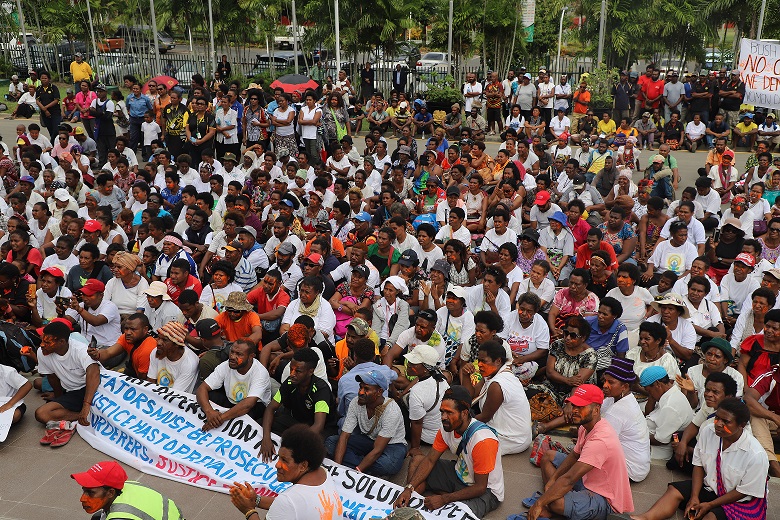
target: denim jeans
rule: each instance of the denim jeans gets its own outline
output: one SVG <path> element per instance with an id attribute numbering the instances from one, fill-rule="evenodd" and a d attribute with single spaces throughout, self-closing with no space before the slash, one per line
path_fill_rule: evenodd
<path id="1" fill-rule="evenodd" d="M 376 476 L 393 476 L 401 470 L 407 451 L 406 445 L 401 443 L 387 445 L 378 459 L 368 468 L 363 468 L 363 472 Z M 349 437 L 345 454 L 342 461 L 343 465 L 353 468 L 357 466 L 374 447 L 374 440 L 359 431 L 355 431 Z M 340 435 L 334 435 L 326 439 L 325 445 L 328 456 L 333 457 Z"/>

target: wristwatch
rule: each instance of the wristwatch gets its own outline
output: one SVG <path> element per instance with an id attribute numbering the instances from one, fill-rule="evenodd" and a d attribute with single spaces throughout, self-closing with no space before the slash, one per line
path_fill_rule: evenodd
<path id="1" fill-rule="evenodd" d="M 414 492 L 414 486 L 410 483 L 406 485 L 404 489 L 407 489 L 411 491 L 412 492 Z"/>

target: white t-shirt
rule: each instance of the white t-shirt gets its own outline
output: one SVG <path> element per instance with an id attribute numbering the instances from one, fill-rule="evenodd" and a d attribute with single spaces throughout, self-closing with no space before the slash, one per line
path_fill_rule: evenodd
<path id="1" fill-rule="evenodd" d="M 698 364 L 689 368 L 686 375 L 693 381 L 694 389 L 698 396 L 699 407 L 706 406 L 704 397 L 706 377 L 703 374 L 704 364 Z M 736 397 L 742 397 L 743 394 L 744 380 L 743 376 L 735 369 L 729 366 L 726 366 L 723 373 L 728 375 L 734 379 L 737 385 Z"/>
<path id="2" fill-rule="evenodd" d="M 566 115 L 562 119 L 556 116 L 551 119 L 550 124 L 550 128 L 552 132 L 556 137 L 565 132 L 567 127 L 570 128 L 571 124 L 569 119 Z"/>
<path id="3" fill-rule="evenodd" d="M 725 301 L 730 302 L 729 307 L 734 314 L 741 314 L 743 308 L 743 304 L 760 285 L 760 280 L 748 275 L 746 279 L 741 282 L 737 282 L 733 274 L 729 272 L 721 279 L 719 298 L 715 301 L 723 302 Z"/>
<path id="4" fill-rule="evenodd" d="M 74 266 L 78 265 L 79 263 L 78 257 L 72 254 L 68 255 L 66 259 L 62 260 L 55 254 L 44 257 L 41 267 L 41 271 L 42 271 L 51 267 L 57 267 L 62 270 L 66 277 L 67 277 L 69 270 Z"/>
<path id="5" fill-rule="evenodd" d="M 702 205 L 705 213 L 709 213 L 713 216 L 717 218 L 717 215 L 721 208 L 721 197 L 715 190 L 715 181 L 713 181 L 713 186 L 709 193 L 703 196 L 697 193 L 697 194 L 694 200 L 699 201 Z M 716 177 L 717 175 L 717 166 L 716 169 Z"/>
<path id="6" fill-rule="evenodd" d="M 693 202 L 694 206 L 694 218 L 699 219 L 704 217 L 704 210 L 701 202 L 695 200 L 691 202 Z M 676 217 L 678 207 L 680 203 L 680 200 L 675 200 L 670 203 L 668 209 L 667 207 L 666 214 L 670 217 Z M 767 211 L 768 213 L 769 206 L 767 206 Z"/>
<path id="7" fill-rule="evenodd" d="M 183 355 L 178 361 L 171 361 L 166 357 L 162 359 L 157 359 L 157 347 L 150 353 L 150 362 L 148 376 L 151 379 L 155 379 L 158 385 L 189 393 L 192 393 L 198 376 L 198 364 L 199 360 L 198 355 L 188 348 L 183 348 Z"/>
<path id="8" fill-rule="evenodd" d="M 657 268 L 658 273 L 662 273 L 668 270 L 675 272 L 678 276 L 691 267 L 693 260 L 698 257 L 698 252 L 696 248 L 690 241 L 686 241 L 682 246 L 677 247 L 673 246 L 669 240 L 665 240 L 658 243 L 648 262 Z"/>
<path id="9" fill-rule="evenodd" d="M 411 352 L 419 344 L 427 343 L 415 337 L 415 328 L 412 327 L 400 333 L 395 343 L 404 351 Z M 446 347 L 443 340 L 436 345 L 431 345 L 440 355 L 438 364 L 439 368 L 445 368 L 444 363 L 446 352 Z"/>
<path id="10" fill-rule="evenodd" d="M 231 292 L 243 292 L 243 289 L 236 283 L 233 282 L 220 289 L 213 286 L 213 284 L 208 284 L 203 290 L 199 298 L 199 302 L 203 304 L 204 306 L 212 308 L 218 312 L 222 312 L 224 304 Z"/>
<path id="11" fill-rule="evenodd" d="M 291 111 L 294 117 L 295 110 L 292 106 L 288 106 L 288 110 L 282 110 L 281 108 L 277 108 L 273 113 L 274 117 L 279 120 L 285 120 L 289 118 Z M 289 136 L 294 134 L 295 129 L 294 124 L 292 124 L 285 126 L 276 126 L 275 131 L 278 136 Z"/>
<path id="12" fill-rule="evenodd" d="M 653 435 L 657 441 L 666 444 L 651 446 L 651 459 L 667 461 L 671 458 L 673 453 L 670 443 L 674 433 L 684 429 L 691 422 L 693 412 L 687 399 L 677 385 L 673 385 L 661 397 L 654 408 L 646 418 L 649 433 Z"/>
<path id="13" fill-rule="evenodd" d="M 543 317 L 538 313 L 534 315 L 533 320 L 529 327 L 525 328 L 521 323 L 517 312 L 512 312 L 508 315 L 501 315 L 504 319 L 504 328 L 501 336 L 505 336 L 513 355 L 528 355 L 540 349 L 549 351 L 550 341 L 549 328 Z M 537 372 L 539 365 L 535 360 L 518 365 L 512 365 L 512 370 L 515 376 L 522 380 L 531 379 Z"/>
<path id="14" fill-rule="evenodd" d="M 161 132 L 160 126 L 154 121 L 150 122 L 145 122 L 141 124 L 141 129 L 143 136 L 143 146 L 150 146 L 153 140 L 158 139 Z"/>
<path id="15" fill-rule="evenodd" d="M 28 382 L 26 378 L 19 373 L 13 368 L 6 365 L 0 365 L 0 398 L 5 397 L 13 397 L 19 389 Z M 436 412 L 437 420 L 439 416 L 438 406 Z M 18 403 L 21 404 L 22 400 Z"/>
<path id="16" fill-rule="evenodd" d="M 717 305 L 705 298 L 700 302 L 698 309 L 696 309 L 686 296 L 683 300 L 688 308 L 690 313 L 690 320 L 692 324 L 705 329 L 715 327 L 722 322 L 721 316 Z M 697 335 L 697 341 L 702 339 L 701 335 Z"/>
<path id="17" fill-rule="evenodd" d="M 455 317 L 450 314 L 445 305 L 436 311 L 437 317 L 436 331 L 443 337 L 448 336 L 456 343 L 462 344 L 474 335 L 475 330 L 474 317 L 471 311 L 465 309 L 460 317 Z"/>
<path id="18" fill-rule="evenodd" d="M 113 302 L 117 307 L 120 314 L 131 314 L 137 312 L 137 309 L 144 308 L 147 304 L 146 295 L 143 293 L 149 288 L 149 283 L 145 278 L 141 277 L 141 279 L 135 287 L 127 288 L 119 278 L 113 278 L 107 282 L 104 297 Z"/>
<path id="19" fill-rule="evenodd" d="M 57 317 L 57 312 L 55 302 L 55 298 L 60 297 L 64 297 L 69 298 L 72 294 L 70 290 L 65 285 L 59 287 L 54 297 L 50 297 L 43 292 L 43 289 L 38 289 L 36 292 L 37 301 L 36 305 L 40 318 L 46 323 Z"/>
<path id="20" fill-rule="evenodd" d="M 418 252 L 418 257 L 420 261 L 420 268 L 427 273 L 430 273 L 432 267 L 437 260 L 444 258 L 444 253 L 440 247 L 434 246 L 431 251 L 424 251 L 421 246 Z"/>
<path id="21" fill-rule="evenodd" d="M 521 294 L 528 292 L 535 294 L 546 303 L 545 307 L 551 303 L 555 295 L 555 283 L 547 277 L 545 277 L 537 289 L 529 277 L 522 280 L 518 289 L 517 295 L 518 299 Z"/>
<path id="22" fill-rule="evenodd" d="M 540 210 L 538 205 L 534 204 L 530 211 L 530 218 L 531 222 L 537 221 L 537 230 L 541 231 L 543 229 L 549 226 L 548 218 L 553 215 L 557 211 L 561 211 L 561 209 L 558 205 L 553 203 L 547 211 L 543 212 Z"/>
<path id="23" fill-rule="evenodd" d="M 499 384 L 503 396 L 503 400 L 491 419 L 487 424 L 496 430 L 499 440 L 499 454 L 504 455 L 518 453 L 526 450 L 532 442 L 532 424 L 530 406 L 522 383 L 509 371 L 501 370 L 485 383 L 487 387 L 478 402 L 481 408 L 487 400 L 488 388 L 494 384 Z"/>
<path id="24" fill-rule="evenodd" d="M 490 305 L 486 301 L 483 284 L 481 284 L 471 287 L 466 287 L 466 305 L 469 310 L 475 314 L 480 311 L 484 310 L 488 311 L 491 310 Z M 508 316 L 511 312 L 511 305 L 508 294 L 504 290 L 499 290 L 495 300 L 495 306 L 500 316 Z"/>
<path id="25" fill-rule="evenodd" d="M 720 195 L 714 190 L 725 187 L 721 181 L 718 165 L 713 165 L 707 175 L 713 180 L 710 193 L 705 197 L 712 198 L 717 198 L 718 202 L 718 209 L 720 209 Z M 729 171 L 723 171 L 727 180 L 727 183 L 732 182 L 737 182 L 739 179 L 739 174 L 737 169 L 733 166 L 731 166 Z M 707 208 L 707 204 L 703 203 L 706 211 L 712 211 Z M 697 195 L 696 200 L 701 200 L 701 196 Z M 717 214 L 716 210 L 713 214 Z"/>
<path id="26" fill-rule="evenodd" d="M 671 291 L 685 297 L 688 293 L 688 283 L 691 277 L 691 273 L 689 273 L 684 276 L 677 279 Z M 720 301 L 718 285 L 705 273 L 704 277 L 710 282 L 710 292 L 707 294 L 706 298 L 713 302 Z"/>
<path id="27" fill-rule="evenodd" d="M 697 338 L 695 330 L 691 321 L 681 316 L 678 319 L 678 324 L 676 328 L 671 331 L 671 337 L 684 348 L 691 350 L 694 349 Z M 661 318 L 660 314 L 656 314 L 645 320 L 649 322 L 661 323 Z"/>
<path id="28" fill-rule="evenodd" d="M 441 402 L 444 392 L 449 388 L 449 384 L 445 381 L 437 382 L 432 376 L 413 385 L 409 393 L 409 419 L 413 421 L 423 419 L 421 438 L 422 441 L 429 444 L 433 444 L 437 432 L 441 425 L 439 406 Z"/>
<path id="29" fill-rule="evenodd" d="M 693 139 L 697 139 L 701 137 L 705 134 L 706 130 L 706 126 L 701 120 L 697 126 L 693 120 L 686 125 L 685 131 L 686 135 Z"/>
<path id="30" fill-rule="evenodd" d="M 473 85 L 470 83 L 465 83 L 462 90 L 465 95 L 470 93 L 474 93 L 481 94 L 483 89 L 482 88 L 482 84 L 477 80 Z M 472 106 L 474 100 L 479 98 L 477 95 L 472 97 L 465 97 L 465 113 L 470 115 Z"/>
<path id="31" fill-rule="evenodd" d="M 231 403 L 236 404 L 247 397 L 257 397 L 259 401 L 267 405 L 271 399 L 271 388 L 270 377 L 266 369 L 256 358 L 247 373 L 242 375 L 236 370 L 231 369 L 226 361 L 217 366 L 215 370 L 203 382 L 213 390 L 220 388 L 224 388 L 227 398 Z"/>
<path id="32" fill-rule="evenodd" d="M 334 338 L 334 334 L 333 330 L 336 325 L 336 321 L 335 314 L 329 302 L 319 295 L 320 303 L 317 314 L 314 318 L 315 326 L 315 330 L 319 331 L 329 338 Z M 300 311 L 301 299 L 296 299 L 291 301 L 284 314 L 282 320 L 282 324 L 292 325 L 297 317 L 301 315 Z"/>
<path id="33" fill-rule="evenodd" d="M 624 296 L 618 287 L 611 289 L 606 296 L 615 298 L 621 303 L 623 310 L 620 320 L 626 327 L 630 331 L 638 329 L 645 317 L 647 311 L 646 306 L 650 304 L 654 299 L 647 289 L 635 285 L 633 292 L 630 296 Z"/>
<path id="34" fill-rule="evenodd" d="M 337 520 L 342 517 L 338 511 L 342 511 L 340 492 L 331 479 L 330 475 L 326 475 L 326 478 L 322 485 L 312 486 L 301 484 L 295 484 L 278 495 L 274 500 L 265 517 L 268 520 L 290 520 L 302 518 L 319 518 L 323 520 Z M 325 503 L 330 503 L 333 507 L 325 507 Z"/>
<path id="35" fill-rule="evenodd" d="M 517 245 L 518 238 L 516 233 L 512 230 L 506 227 L 504 234 L 500 235 L 496 233 L 495 228 L 491 228 L 485 233 L 484 238 L 480 246 L 481 250 L 487 252 L 497 252 L 502 245 L 506 243 L 510 243 Z"/>
<path id="36" fill-rule="evenodd" d="M 300 125 L 301 133 L 301 137 L 304 139 L 309 139 L 313 140 L 317 138 L 317 133 L 318 127 L 313 125 Z M 305 121 L 313 121 L 314 118 L 317 112 L 321 113 L 321 109 L 315 106 L 313 109 L 309 109 L 305 104 L 301 109 L 302 116 Z"/>
<path id="37" fill-rule="evenodd" d="M 120 320 L 120 315 L 117 306 L 106 298 L 104 293 L 103 299 L 97 309 L 87 309 L 87 312 L 93 315 L 98 315 L 106 317 L 108 321 L 102 325 L 94 326 L 87 323 L 77 312 L 69 308 L 66 312 L 66 315 L 76 321 L 81 327 L 82 335 L 90 341 L 95 338 L 99 346 L 110 346 L 115 344 L 121 335 Z M 85 307 L 83 303 L 80 306 Z"/>
<path id="38" fill-rule="evenodd" d="M 625 456 L 629 478 L 635 482 L 640 482 L 646 478 L 650 470 L 650 446 L 648 426 L 643 413 L 633 393 L 630 392 L 616 403 L 612 397 L 607 397 L 602 405 L 602 418 L 607 420 L 612 425 L 619 439 Z"/>
<path id="39" fill-rule="evenodd" d="M 86 386 L 86 371 L 89 366 L 98 362 L 90 358 L 87 352 L 88 344 L 71 336 L 68 342 L 68 350 L 63 357 L 55 353 L 44 355 L 41 348 L 37 349 L 38 363 L 38 370 L 41 375 L 57 375 L 64 391 L 68 392 L 78 390 Z"/>
<path id="40" fill-rule="evenodd" d="M 435 240 L 444 242 L 445 243 L 451 239 L 456 239 L 462 242 L 468 248 L 471 242 L 471 233 L 463 224 L 458 230 L 453 232 L 450 225 L 446 223 L 438 232 L 435 237 Z"/>
<path id="41" fill-rule="evenodd" d="M 695 250 L 697 246 L 706 242 L 705 230 L 702 223 L 693 217 L 687 225 L 688 233 L 688 237 L 687 241 L 693 245 Z M 662 229 L 660 235 L 661 238 L 668 240 L 670 236 L 670 227 L 673 222 L 679 221 L 679 217 L 674 217 L 667 220 Z M 720 205 L 720 200 L 718 197 L 718 209 Z M 717 213 L 713 214 L 717 217 Z M 709 211 L 706 208 L 705 211 Z"/>
<path id="42" fill-rule="evenodd" d="M 388 444 L 402 444 L 406 446 L 404 421 L 401 410 L 397 403 L 392 400 L 385 408 L 375 428 L 374 425 L 374 417 L 368 417 L 366 406 L 360 404 L 358 399 L 352 399 L 348 408 L 342 428 L 343 433 L 363 433 L 373 440 L 379 436 L 390 439 Z M 386 401 L 391 398 L 385 398 Z"/>

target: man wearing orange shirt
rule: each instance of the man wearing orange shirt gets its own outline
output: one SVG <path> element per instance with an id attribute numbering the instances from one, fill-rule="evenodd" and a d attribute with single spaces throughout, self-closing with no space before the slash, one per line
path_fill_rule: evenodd
<path id="1" fill-rule="evenodd" d="M 128 354 L 129 358 L 124 371 L 125 375 L 145 380 L 149 369 L 151 352 L 157 347 L 157 342 L 150 334 L 150 324 L 147 316 L 141 312 L 132 314 L 125 320 L 123 333 L 114 345 L 104 349 L 91 350 L 90 357 L 97 361 L 106 361 L 125 352 Z"/>
<path id="2" fill-rule="evenodd" d="M 262 326 L 263 343 L 267 344 L 279 337 L 279 328 L 285 311 L 290 302 L 290 296 L 282 285 L 282 274 L 276 269 L 272 269 L 266 273 L 261 283 L 254 289 L 247 294 L 247 301 L 256 307 Z"/>
<path id="3" fill-rule="evenodd" d="M 255 344 L 260 344 L 262 337 L 262 325 L 258 314 L 253 311 L 253 307 L 248 301 L 245 293 L 236 291 L 229 294 L 227 299 L 224 304 L 224 311 L 218 315 L 215 320 L 223 331 L 223 337 L 228 341 L 234 342 L 240 339 L 246 340 Z"/>
<path id="4" fill-rule="evenodd" d="M 587 83 L 583 81 L 579 84 L 579 89 L 575 91 L 572 95 L 573 108 L 571 116 L 571 129 L 578 129 L 578 121 L 586 115 L 591 99 L 591 92 L 587 90 Z"/>

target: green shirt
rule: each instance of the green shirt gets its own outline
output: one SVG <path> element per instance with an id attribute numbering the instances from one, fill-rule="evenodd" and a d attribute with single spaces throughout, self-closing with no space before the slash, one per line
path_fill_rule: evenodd
<path id="1" fill-rule="evenodd" d="M 379 271 L 382 278 L 389 276 L 391 266 L 399 261 L 401 255 L 401 251 L 391 247 L 391 251 L 390 260 L 388 257 L 380 255 L 378 242 L 368 246 L 368 259 L 377 269 Z"/>

